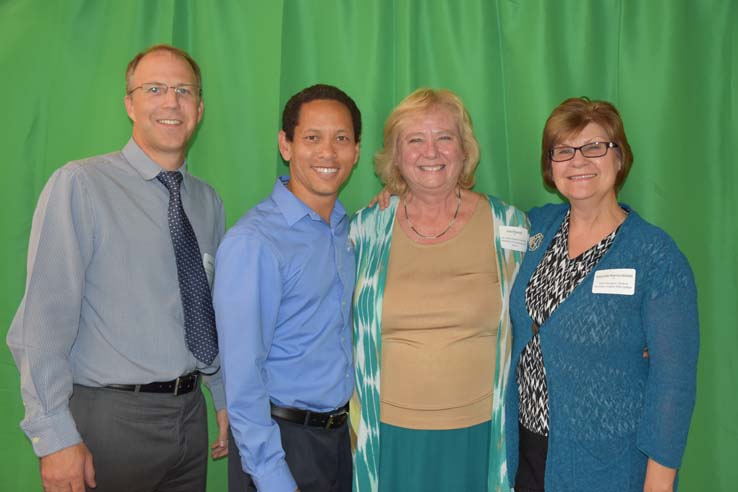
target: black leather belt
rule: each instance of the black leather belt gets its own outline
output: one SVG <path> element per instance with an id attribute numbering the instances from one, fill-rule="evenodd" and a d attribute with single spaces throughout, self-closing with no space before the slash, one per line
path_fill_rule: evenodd
<path id="1" fill-rule="evenodd" d="M 154 382 L 147 384 L 140 385 L 126 384 L 112 384 L 105 387 L 118 390 L 136 392 L 159 393 L 167 393 L 175 396 L 190 393 L 198 387 L 200 373 L 196 371 L 170 381 L 162 382 Z"/>
<path id="2" fill-rule="evenodd" d="M 314 427 L 321 427 L 327 429 L 332 429 L 340 427 L 345 423 L 348 417 L 349 405 L 347 402 L 345 405 L 333 411 L 324 413 L 315 412 L 293 408 L 281 407 L 271 404 L 271 416 L 303 425 Z"/>

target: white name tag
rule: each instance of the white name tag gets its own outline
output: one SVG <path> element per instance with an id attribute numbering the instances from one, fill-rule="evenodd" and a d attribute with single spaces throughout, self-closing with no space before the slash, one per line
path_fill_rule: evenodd
<path id="1" fill-rule="evenodd" d="M 209 285 L 212 291 L 214 279 L 214 257 L 207 253 L 203 253 L 203 265 L 207 278 Z"/>
<path id="2" fill-rule="evenodd" d="M 610 269 L 606 270 L 600 270 L 595 272 L 592 289 L 592 293 L 599 294 L 633 295 L 635 291 L 636 273 L 636 269 Z"/>
<path id="3" fill-rule="evenodd" d="M 528 232 L 524 227 L 508 226 L 499 226 L 499 237 L 501 245 L 504 249 L 508 249 L 521 252 L 526 252 L 528 248 Z"/>

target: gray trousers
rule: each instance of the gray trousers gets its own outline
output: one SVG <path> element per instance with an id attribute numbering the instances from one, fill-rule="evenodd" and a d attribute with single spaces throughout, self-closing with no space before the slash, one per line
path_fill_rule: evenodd
<path id="1" fill-rule="evenodd" d="M 97 487 L 88 492 L 205 492 L 208 445 L 206 408 L 202 392 L 198 389 L 184 395 L 177 396 L 149 393 L 138 393 L 102 388 L 92 388 L 75 385 L 70 402 L 70 410 L 83 440 L 92 454 Z"/>
<path id="2" fill-rule="evenodd" d="M 301 492 L 352 492 L 352 462 L 348 421 L 341 427 L 330 430 L 302 425 L 275 418 L 280 430 L 282 445 L 286 455 L 286 460 L 292 474 Z M 250 476 L 243 471 L 239 452 L 232 432 L 229 436 L 228 492 L 253 492 L 257 490 Z"/>

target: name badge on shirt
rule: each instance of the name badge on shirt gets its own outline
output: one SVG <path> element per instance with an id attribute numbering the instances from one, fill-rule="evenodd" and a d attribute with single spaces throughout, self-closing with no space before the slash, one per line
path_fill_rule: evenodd
<path id="1" fill-rule="evenodd" d="M 633 295 L 635 291 L 636 273 L 636 269 L 627 268 L 625 269 L 616 269 L 600 270 L 595 272 L 592 289 L 592 293 L 599 294 Z"/>
<path id="2" fill-rule="evenodd" d="M 212 291 L 214 279 L 214 257 L 207 253 L 203 253 L 203 265 L 209 285 Z"/>
<path id="3" fill-rule="evenodd" d="M 499 237 L 501 246 L 506 249 L 522 252 L 526 252 L 528 248 L 528 232 L 524 227 L 510 226 L 499 226 Z"/>

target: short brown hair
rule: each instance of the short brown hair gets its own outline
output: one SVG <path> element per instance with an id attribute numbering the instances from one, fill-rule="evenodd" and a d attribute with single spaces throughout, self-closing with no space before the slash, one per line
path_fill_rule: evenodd
<path id="1" fill-rule="evenodd" d="M 620 155 L 621 165 L 616 176 L 615 189 L 619 190 L 626 178 L 631 168 L 633 160 L 632 152 L 625 133 L 623 123 L 619 113 L 613 104 L 605 101 L 592 101 L 586 97 L 566 99 L 554 109 L 546 122 L 543 132 L 542 142 L 541 165 L 544 182 L 550 188 L 556 189 L 552 174 L 551 152 L 555 145 L 580 132 L 590 123 L 596 123 L 604 129 L 610 141 L 619 145 L 613 149 Z"/>
<path id="2" fill-rule="evenodd" d="M 186 52 L 176 47 L 166 44 L 158 44 L 152 46 L 141 52 L 135 55 L 133 59 L 128 64 L 125 75 L 126 83 L 126 93 L 131 92 L 131 79 L 140 61 L 147 55 L 154 52 L 163 51 L 167 52 L 186 61 L 190 66 L 194 72 L 199 90 L 200 97 L 202 93 L 202 84 L 201 73 L 198 63 Z"/>
<path id="3" fill-rule="evenodd" d="M 441 107 L 449 111 L 455 118 L 462 141 L 462 147 L 466 157 L 458 182 L 459 186 L 465 189 L 469 189 L 476 183 L 474 174 L 479 160 L 479 146 L 473 130 L 472 122 L 469 114 L 460 98 L 449 90 L 441 89 L 419 88 L 409 95 L 395 107 L 388 117 L 384 125 L 383 142 L 383 148 L 375 154 L 375 171 L 387 189 L 394 194 L 404 194 L 407 190 L 407 184 L 401 175 L 397 166 L 398 151 L 397 147 L 400 130 L 409 117 Z"/>

